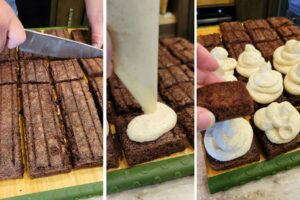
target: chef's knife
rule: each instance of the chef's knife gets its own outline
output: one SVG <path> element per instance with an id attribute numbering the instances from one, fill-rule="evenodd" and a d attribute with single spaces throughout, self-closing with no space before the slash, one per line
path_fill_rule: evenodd
<path id="1" fill-rule="evenodd" d="M 40 55 L 53 57 L 60 58 L 87 58 L 102 57 L 102 50 L 90 45 L 89 45 L 75 41 L 54 36 L 29 30 L 25 30 L 26 34 L 26 41 L 18 47 L 22 51 L 32 53 Z"/>

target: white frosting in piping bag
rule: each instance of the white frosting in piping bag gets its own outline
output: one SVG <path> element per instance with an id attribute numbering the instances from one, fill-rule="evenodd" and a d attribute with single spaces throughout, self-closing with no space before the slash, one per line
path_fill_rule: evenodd
<path id="1" fill-rule="evenodd" d="M 241 53 L 238 59 L 237 69 L 236 67 L 236 69 L 239 74 L 247 78 L 248 78 L 253 74 L 266 65 L 266 63 L 264 59 L 261 54 L 261 52 L 256 49 L 253 45 L 249 44 L 248 43 L 245 47 L 245 48 L 244 52 Z"/>
<path id="2" fill-rule="evenodd" d="M 171 108 L 166 105 L 162 103 L 158 102 L 156 107 L 157 107 L 156 111 L 153 113 L 140 115 L 131 120 L 129 124 L 127 129 L 127 133 L 130 139 L 134 141 L 140 142 L 144 142 L 153 141 L 155 140 L 172 129 L 173 129 L 177 122 L 177 116 L 175 112 Z"/>
<path id="3" fill-rule="evenodd" d="M 255 101 L 262 104 L 266 104 L 270 103 L 275 100 L 282 94 L 283 90 L 283 80 L 282 75 L 278 72 L 274 70 L 271 70 L 271 66 L 269 62 L 268 61 L 268 65 L 262 68 L 257 72 L 250 76 L 246 87 L 250 94 L 254 100 Z"/>
<path id="4" fill-rule="evenodd" d="M 276 49 L 273 55 L 273 60 L 274 68 L 284 74 L 287 74 L 290 69 L 294 66 L 298 64 L 300 64 L 300 41 L 292 40 L 290 40 L 286 42 L 286 44 Z"/>
<path id="5" fill-rule="evenodd" d="M 287 92 L 293 95 L 300 95 L 300 64 L 299 64 L 295 66 L 291 68 L 291 69 L 285 77 L 284 80 L 284 86 Z"/>
<path id="6" fill-rule="evenodd" d="M 251 126 L 249 122 L 243 118 L 235 118 L 235 119 L 219 122 L 214 125 L 206 130 L 204 138 L 204 144 L 207 152 L 210 156 L 219 161 L 229 161 L 240 157 L 246 154 L 250 149 L 252 144 L 253 136 L 253 131 Z"/>
<path id="7" fill-rule="evenodd" d="M 288 102 L 276 103 L 278 102 L 272 102 L 268 107 L 260 109 L 255 113 L 254 118 L 254 123 L 260 130 L 265 131 L 266 136 L 272 143 L 279 144 L 287 143 L 294 139 L 299 133 L 300 129 L 300 114 L 293 105 Z"/>

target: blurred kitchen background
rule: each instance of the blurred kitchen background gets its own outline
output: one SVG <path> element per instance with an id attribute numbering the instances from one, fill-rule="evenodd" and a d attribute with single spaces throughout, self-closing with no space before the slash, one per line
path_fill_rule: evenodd
<path id="1" fill-rule="evenodd" d="M 266 18 L 272 16 L 282 16 L 287 17 L 293 20 L 299 27 L 300 23 L 300 0 L 197 0 L 197 26 L 204 26 L 213 25 L 228 21 L 244 21 L 248 19 L 257 19 Z"/>
<path id="2" fill-rule="evenodd" d="M 87 25 L 87 20 L 85 11 L 84 0 L 16 0 L 20 19 L 26 28 L 31 28 L 55 26 L 69 26 L 71 27 L 83 25 Z M 192 41 L 194 38 L 194 0 L 161 0 L 160 11 L 160 36 L 179 36 L 184 37 Z"/>

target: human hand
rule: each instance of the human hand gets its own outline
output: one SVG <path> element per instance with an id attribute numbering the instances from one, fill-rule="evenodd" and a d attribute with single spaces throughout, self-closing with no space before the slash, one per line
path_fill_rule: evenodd
<path id="1" fill-rule="evenodd" d="M 21 23 L 10 6 L 3 0 L 0 0 L 0 10 L 1 8 L 0 17 L 0 52 L 1 52 L 6 48 L 15 48 L 26 40 L 26 36 L 23 25 Z"/>
<path id="2" fill-rule="evenodd" d="M 97 46 L 95 47 L 101 48 L 103 43 L 103 26 L 102 28 L 103 22 L 103 0 L 85 0 L 87 15 L 90 23 L 92 35 L 91 36 L 92 41 L 92 45 Z"/>
<path id="3" fill-rule="evenodd" d="M 200 87 L 217 82 L 221 82 L 222 78 L 218 76 L 215 72 L 219 67 L 218 63 L 214 58 L 204 47 L 199 44 L 197 46 L 197 81 L 198 87 Z M 206 109 L 201 107 L 197 107 L 197 127 L 199 131 L 202 131 L 213 125 L 215 122 L 215 116 L 210 111 Z"/>

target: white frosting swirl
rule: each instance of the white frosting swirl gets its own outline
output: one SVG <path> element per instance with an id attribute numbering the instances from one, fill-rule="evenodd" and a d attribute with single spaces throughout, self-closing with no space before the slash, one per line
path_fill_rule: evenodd
<path id="1" fill-rule="evenodd" d="M 220 68 L 222 69 L 225 74 L 226 75 L 231 74 L 232 76 L 237 65 L 237 61 L 233 58 L 230 58 L 229 59 L 227 50 L 222 47 L 216 47 L 211 50 L 211 53 L 215 59 L 216 59 L 218 63 Z"/>
<path id="2" fill-rule="evenodd" d="M 287 41 L 283 46 L 277 48 L 274 53 L 273 56 L 273 60 L 274 68 L 280 72 L 284 74 L 287 74 L 290 69 L 294 66 L 298 64 L 300 64 L 300 41 L 297 41 L 292 39 L 292 40 Z"/>
<path id="3" fill-rule="evenodd" d="M 291 68 L 291 69 L 285 77 L 284 80 L 284 86 L 287 92 L 293 95 L 300 95 L 300 64 L 299 64 L 295 66 Z"/>
<path id="4" fill-rule="evenodd" d="M 249 44 L 248 43 L 245 47 L 245 48 L 244 52 L 241 53 L 238 59 L 237 69 L 236 67 L 236 69 L 239 74 L 247 78 L 248 78 L 253 74 L 266 65 L 266 63 L 264 59 L 261 54 L 261 52 L 256 49 L 253 45 Z"/>
<path id="5" fill-rule="evenodd" d="M 254 118 L 254 123 L 260 130 L 264 131 L 267 137 L 272 143 L 279 144 L 287 143 L 291 141 L 299 134 L 300 128 L 300 115 L 296 108 L 292 106 L 289 102 L 284 102 L 280 103 L 274 102 L 267 107 L 260 109 L 255 113 Z"/>
<path id="6" fill-rule="evenodd" d="M 246 154 L 250 149 L 252 144 L 253 136 L 253 131 L 251 126 L 249 122 L 242 118 L 235 118 L 235 119 L 219 122 L 207 129 L 204 138 L 204 144 L 207 152 L 210 156 L 219 161 L 229 161 L 240 157 Z"/>
<path id="7" fill-rule="evenodd" d="M 283 80 L 282 75 L 278 72 L 274 70 L 271 70 L 271 66 L 269 62 L 268 61 L 268 65 L 266 67 L 262 68 L 257 72 L 255 74 L 251 75 L 249 79 L 246 87 L 254 100 L 255 101 L 262 104 L 266 104 L 270 103 L 275 100 L 282 94 L 283 90 Z"/>
<path id="8" fill-rule="evenodd" d="M 234 75 L 230 74 L 225 74 L 221 77 L 226 81 L 237 81 L 237 79 Z"/>
<path id="9" fill-rule="evenodd" d="M 158 102 L 157 103 L 156 109 L 154 113 L 140 115 L 132 119 L 128 125 L 127 130 L 128 137 L 133 141 L 140 142 L 144 142 L 153 141 L 157 139 L 161 136 L 169 131 L 174 128 L 177 122 L 177 115 L 174 111 L 174 110 L 162 103 Z"/>

